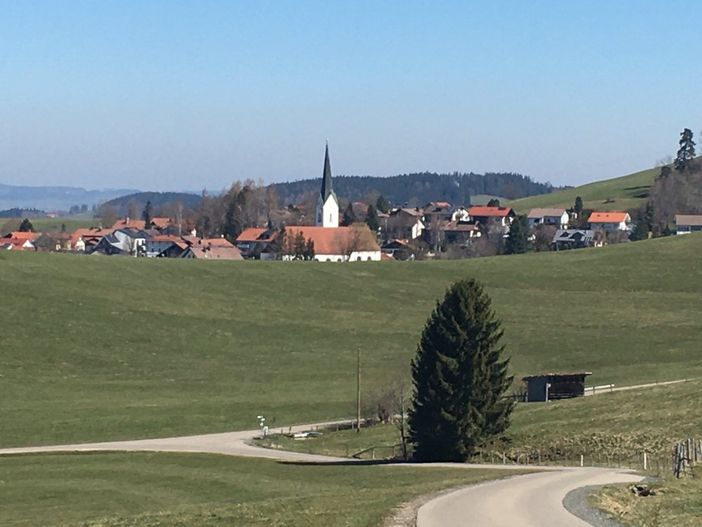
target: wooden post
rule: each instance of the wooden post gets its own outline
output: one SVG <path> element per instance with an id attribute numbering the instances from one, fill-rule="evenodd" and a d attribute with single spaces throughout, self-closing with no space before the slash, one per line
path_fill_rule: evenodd
<path id="1" fill-rule="evenodd" d="M 647 470 L 648 468 L 647 458 L 647 454 L 645 450 L 643 453 L 643 466 L 644 470 Z"/>
<path id="2" fill-rule="evenodd" d="M 584 456 L 582 453 L 580 456 L 580 467 L 584 467 Z"/>
<path id="3" fill-rule="evenodd" d="M 360 432 L 361 422 L 361 353 L 360 348 L 357 348 L 357 433 Z"/>

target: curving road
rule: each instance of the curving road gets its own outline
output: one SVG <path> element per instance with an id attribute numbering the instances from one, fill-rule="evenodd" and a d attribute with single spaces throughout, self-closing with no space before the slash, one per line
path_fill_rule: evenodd
<path id="1" fill-rule="evenodd" d="M 444 527 L 463 526 L 486 527 L 540 527 L 544 526 L 581 527 L 590 525 L 567 511 L 563 505 L 563 500 L 569 491 L 585 486 L 640 481 L 641 477 L 623 470 L 596 468 L 530 467 L 510 465 L 476 465 L 445 463 L 429 464 L 399 464 L 394 466 L 432 467 L 441 466 L 458 468 L 537 469 L 542 472 L 500 480 L 456 490 L 427 502 L 418 510 L 417 527 Z M 249 441 L 260 434 L 259 430 L 244 431 L 168 438 L 0 449 L 0 455 L 58 452 L 119 451 L 145 451 L 209 453 L 248 457 L 257 457 L 289 462 L 334 463 L 353 463 L 354 460 L 263 448 L 250 445 Z M 331 422 L 289 427 L 289 431 L 298 432 L 321 426 L 346 422 Z"/>
<path id="2" fill-rule="evenodd" d="M 578 468 L 543 472 L 494 481 L 458 490 L 432 500 L 420 507 L 417 517 L 417 527 L 456 527 L 460 526 L 493 527 L 590 527 L 590 524 L 568 512 L 563 505 L 564 498 L 570 491 L 586 486 L 641 481 L 641 477 L 627 471 L 601 468 Z"/>

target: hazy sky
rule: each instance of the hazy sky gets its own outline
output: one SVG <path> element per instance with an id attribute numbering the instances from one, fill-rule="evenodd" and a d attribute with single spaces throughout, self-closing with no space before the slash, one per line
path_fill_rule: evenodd
<path id="1" fill-rule="evenodd" d="M 674 151 L 681 128 L 702 129 L 702 69 L 699 65 L 702 2 L 661 0 L 445 1 L 261 1 L 62 1 L 44 2 L 0 0 L 0 183 L 156 189 L 219 189 L 247 176 L 268 182 L 321 176 L 325 138 L 329 140 L 334 173 L 384 176 L 413 171 L 515 171 L 558 184 L 577 184 L 646 168 Z"/>

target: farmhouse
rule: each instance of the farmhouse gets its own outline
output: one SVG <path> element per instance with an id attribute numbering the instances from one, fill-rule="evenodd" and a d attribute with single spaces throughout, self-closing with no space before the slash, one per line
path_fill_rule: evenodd
<path id="1" fill-rule="evenodd" d="M 239 250 L 244 258 L 252 258 L 269 259 L 267 250 L 276 238 L 278 233 L 270 226 L 267 228 L 258 228 L 254 227 L 245 229 L 237 238 L 234 243 Z"/>
<path id="2" fill-rule="evenodd" d="M 609 232 L 621 231 L 626 232 L 631 231 L 631 217 L 627 212 L 617 211 L 612 211 L 610 212 L 592 212 L 588 220 L 590 224 L 591 229 L 600 229 Z"/>
<path id="3" fill-rule="evenodd" d="M 678 214 L 675 216 L 676 234 L 688 234 L 692 232 L 702 232 L 702 215 L 686 215 Z"/>
<path id="4" fill-rule="evenodd" d="M 534 227 L 541 224 L 546 225 L 553 225 L 560 229 L 567 229 L 570 218 L 566 210 L 562 208 L 534 208 L 529 212 L 527 217 L 529 226 Z"/>
<path id="5" fill-rule="evenodd" d="M 0 246 L 5 250 L 24 251 L 28 250 L 31 251 L 36 250 L 34 243 L 37 238 L 38 238 L 39 234 L 31 232 L 14 231 L 7 234 L 4 238 L 0 239 Z"/>
<path id="6" fill-rule="evenodd" d="M 546 402 L 550 400 L 556 400 L 584 396 L 585 384 L 585 378 L 593 373 L 590 372 L 577 372 L 573 373 L 550 373 L 523 377 L 523 380 L 526 384 L 526 402 Z"/>
<path id="7" fill-rule="evenodd" d="M 551 244 L 555 250 L 590 247 L 595 245 L 595 232 L 592 230 L 566 229 L 560 229 L 556 231 L 551 243 Z"/>
<path id="8" fill-rule="evenodd" d="M 517 216 L 512 208 L 508 207 L 480 206 L 474 206 L 469 209 L 470 220 L 475 223 L 485 227 L 498 226 L 507 234 L 512 221 Z"/>
<path id="9" fill-rule="evenodd" d="M 386 233 L 388 237 L 402 239 L 417 239 L 421 237 L 426 227 L 423 220 L 424 212 L 417 208 L 396 208 L 391 211 L 386 223 Z"/>

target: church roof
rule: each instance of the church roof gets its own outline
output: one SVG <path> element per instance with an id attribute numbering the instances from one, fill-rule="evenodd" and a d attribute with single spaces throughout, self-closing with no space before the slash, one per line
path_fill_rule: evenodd
<path id="1" fill-rule="evenodd" d="M 325 148 L 325 154 L 322 185 L 320 194 L 323 202 L 327 202 L 326 201 L 330 194 L 332 194 L 336 200 L 336 196 L 333 190 L 332 181 L 332 175 L 330 163 L 329 154 L 328 143 Z"/>

